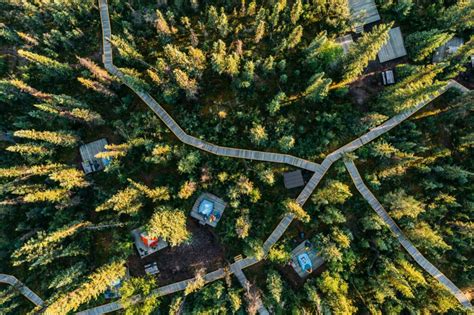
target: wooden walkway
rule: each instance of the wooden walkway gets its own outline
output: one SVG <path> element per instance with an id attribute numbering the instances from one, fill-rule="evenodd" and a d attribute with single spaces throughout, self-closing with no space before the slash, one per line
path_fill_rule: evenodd
<path id="1" fill-rule="evenodd" d="M 474 310 L 469 300 L 463 292 L 450 280 L 425 258 L 407 238 L 395 222 L 389 215 L 380 203 L 364 183 L 353 161 L 344 161 L 345 165 L 357 189 L 370 205 L 387 225 L 391 231 L 412 258 L 427 272 L 436 279 L 464 306 L 474 312 Z"/>
<path id="2" fill-rule="evenodd" d="M 223 156 L 287 164 L 312 171 L 313 175 L 296 199 L 297 203 L 303 206 L 333 163 L 342 158 L 345 153 L 352 152 L 392 129 L 415 113 L 451 87 L 458 88 L 463 92 L 470 91 L 455 81 L 451 81 L 436 93 L 421 102 L 412 108 L 393 117 L 377 127 L 333 152 L 328 155 L 321 164 L 319 164 L 289 155 L 224 147 L 215 145 L 186 134 L 167 112 L 147 93 L 140 91 L 128 84 L 125 76 L 113 64 L 111 39 L 111 29 L 108 8 L 106 0 L 99 0 L 99 5 L 103 35 L 103 61 L 106 69 L 120 79 L 142 99 L 159 117 L 166 125 L 182 142 L 213 154 Z M 264 243 L 263 247 L 266 254 L 276 242 L 280 239 L 294 219 L 294 214 L 286 214 L 279 223 Z M 248 257 L 237 261 L 230 265 L 230 273 L 234 273 L 241 283 L 245 283 L 246 279 L 242 270 L 255 264 L 259 261 L 254 257 Z M 170 294 L 184 290 L 189 282 L 195 279 L 189 279 L 156 289 L 153 293 L 159 296 Z M 100 306 L 78 313 L 82 315 L 94 315 L 112 312 L 123 308 L 119 303 L 115 302 Z M 221 279 L 225 276 L 225 272 L 222 268 L 204 275 L 206 283 Z M 449 291 L 456 295 L 459 290 L 445 277 L 452 290 L 455 287 L 458 291 Z M 423 266 L 428 270 L 435 271 L 427 263 L 426 258 Z M 404 242 L 399 238 L 400 242 L 405 245 L 410 242 L 405 238 Z M 141 297 L 135 296 L 134 301 L 139 301 Z M 412 246 L 411 252 L 419 252 Z M 261 312 L 266 310 L 262 304 Z M 470 304 L 462 304 L 467 307 L 471 307 Z"/>
<path id="3" fill-rule="evenodd" d="M 43 307 L 44 305 L 44 301 L 36 294 L 15 277 L 10 275 L 4 274 L 0 274 L 0 283 L 8 284 L 18 291 L 25 297 L 38 307 Z"/>

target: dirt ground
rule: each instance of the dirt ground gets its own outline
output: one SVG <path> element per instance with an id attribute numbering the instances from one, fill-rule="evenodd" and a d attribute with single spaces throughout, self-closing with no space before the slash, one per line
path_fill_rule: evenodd
<path id="1" fill-rule="evenodd" d="M 192 238 L 190 243 L 172 248 L 168 247 L 142 259 L 140 259 L 137 253 L 129 257 L 128 262 L 130 272 L 132 276 L 145 276 L 144 265 L 154 262 L 156 262 L 160 273 L 156 274 L 157 281 L 160 286 L 172 283 L 190 278 L 194 276 L 196 270 L 203 268 L 208 272 L 213 271 L 225 265 L 224 252 L 223 247 L 221 246 L 217 237 L 210 227 L 206 226 L 202 226 L 194 220 L 189 218 L 187 224 L 188 229 L 192 234 Z"/>

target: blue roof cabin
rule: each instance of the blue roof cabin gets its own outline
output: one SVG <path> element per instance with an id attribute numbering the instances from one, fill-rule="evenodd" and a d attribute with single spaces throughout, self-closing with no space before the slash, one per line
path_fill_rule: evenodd
<path id="1" fill-rule="evenodd" d="M 94 157 L 99 153 L 106 151 L 105 146 L 108 144 L 106 139 L 102 138 L 93 142 L 80 146 L 80 153 L 82 161 L 82 166 L 85 173 L 86 174 L 102 170 L 110 163 L 110 159 L 100 158 Z"/>
<path id="2" fill-rule="evenodd" d="M 199 196 L 194 205 L 191 212 L 191 216 L 199 221 L 200 224 L 205 225 L 209 225 L 213 227 L 216 227 L 221 218 L 223 213 L 226 206 L 226 203 L 221 199 L 216 196 L 209 193 L 204 193 Z"/>
<path id="3" fill-rule="evenodd" d="M 305 278 L 315 270 L 321 266 L 324 262 L 322 258 L 316 249 L 310 241 L 305 240 L 294 249 L 291 253 L 291 259 L 290 263 L 295 271 L 301 278 Z"/>

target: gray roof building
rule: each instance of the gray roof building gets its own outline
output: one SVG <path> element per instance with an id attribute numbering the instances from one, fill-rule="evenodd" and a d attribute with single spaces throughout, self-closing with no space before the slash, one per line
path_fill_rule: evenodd
<path id="1" fill-rule="evenodd" d="M 85 173 L 86 174 L 102 170 L 109 164 L 109 160 L 95 157 L 98 153 L 106 151 L 105 146 L 108 144 L 106 139 L 102 138 L 93 142 L 80 146 L 80 153 L 82 160 L 82 166 Z"/>
<path id="2" fill-rule="evenodd" d="M 226 203 L 221 199 L 216 196 L 209 193 L 202 193 L 198 198 L 194 204 L 191 212 L 191 216 L 199 221 L 200 224 L 205 225 L 209 225 L 213 227 L 216 227 L 221 218 L 223 213 L 226 206 Z"/>
<path id="3" fill-rule="evenodd" d="M 154 238 L 149 237 L 145 231 L 139 228 L 132 231 L 132 236 L 136 247 L 139 254 L 141 258 L 148 256 L 168 246 L 168 243 L 162 239 Z"/>
<path id="4" fill-rule="evenodd" d="M 378 53 L 378 58 L 381 63 L 402 57 L 407 55 L 400 27 L 395 27 L 397 28 L 392 28 L 389 32 L 389 37 L 388 42 L 384 45 L 382 47 Z"/>
<path id="5" fill-rule="evenodd" d="M 374 0 L 349 0 L 349 5 L 351 14 L 351 18 L 354 23 L 356 27 L 356 32 L 361 32 L 364 25 L 372 23 L 380 20 L 380 16 L 375 3 Z"/>
<path id="6" fill-rule="evenodd" d="M 304 186 L 304 181 L 301 170 L 297 170 L 295 171 L 283 173 L 284 180 L 284 184 L 285 188 L 290 189 L 298 187 Z"/>
<path id="7" fill-rule="evenodd" d="M 447 58 L 450 55 L 454 53 L 464 44 L 464 40 L 458 37 L 454 37 L 451 39 L 443 45 L 437 48 L 433 56 L 433 62 L 440 62 Z"/>
<path id="8" fill-rule="evenodd" d="M 353 39 L 351 35 L 350 34 L 336 38 L 336 40 L 335 41 L 342 47 L 344 54 L 347 54 L 349 50 L 351 44 L 353 44 Z"/>

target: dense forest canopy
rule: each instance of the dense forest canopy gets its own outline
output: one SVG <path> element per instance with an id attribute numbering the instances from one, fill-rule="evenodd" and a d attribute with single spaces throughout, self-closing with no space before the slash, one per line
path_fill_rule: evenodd
<path id="1" fill-rule="evenodd" d="M 0 272 L 13 275 L 45 300 L 48 314 L 68 314 L 110 302 L 104 294 L 118 278 L 123 280 L 114 300 L 120 301 L 126 314 L 178 313 L 191 314 L 255 314 L 259 300 L 274 314 L 331 314 L 468 313 L 451 294 L 413 260 L 355 188 L 341 159 L 332 166 L 304 207 L 294 201 L 302 188 L 285 189 L 282 173 L 296 170 L 288 165 L 221 157 L 182 143 L 129 87 L 149 93 L 189 135 L 223 146 L 287 154 L 318 163 L 335 150 L 397 114 L 412 109 L 454 79 L 470 89 L 474 86 L 473 57 L 474 4 L 468 0 L 375 1 L 380 19 L 361 27 L 350 8 L 353 0 L 202 1 L 162 0 L 108 0 L 115 66 L 124 74 L 124 81 L 108 72 L 102 64 L 102 25 L 96 0 L 33 1 L 0 0 Z M 450 89 L 400 125 L 343 158 L 355 160 L 363 179 L 414 245 L 470 298 L 474 295 L 473 252 L 473 93 Z M 200 225 L 189 216 L 197 198 L 206 191 L 222 198 L 227 206 L 216 228 Z M 303 282 L 289 264 L 292 249 L 307 238 L 325 262 Z M 238 254 L 262 260 L 244 271 L 256 290 L 244 290 L 234 276 L 206 284 L 204 273 L 227 267 Z M 79 147 L 105 137 L 107 150 L 96 156 L 108 162 L 103 171 L 84 174 Z M 35 307 L 13 287 L 0 286 L 0 314 L 26 314 Z M 138 227 L 168 243 L 169 247 L 141 260 L 130 233 Z M 392 29 L 400 28 L 407 54 L 382 64 L 376 57 L 389 40 Z M 262 244 L 288 212 L 297 218 L 276 245 L 266 254 Z M 149 294 L 156 288 L 193 277 L 193 281 L 180 293 L 158 297 Z M 161 273 L 146 276 L 143 266 L 157 260 Z M 384 86 L 382 71 L 393 70 L 396 84 Z M 462 42 L 436 61 L 439 50 L 454 40 Z M 348 48 L 341 44 L 341 37 L 351 33 L 352 41 Z M 128 300 L 138 294 L 144 298 L 137 305 Z M 305 170 L 303 176 L 306 182 L 313 175 Z"/>

